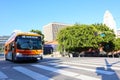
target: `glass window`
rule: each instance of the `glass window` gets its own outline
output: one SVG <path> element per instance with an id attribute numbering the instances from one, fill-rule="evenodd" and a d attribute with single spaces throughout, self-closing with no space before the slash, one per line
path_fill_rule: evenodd
<path id="1" fill-rule="evenodd" d="M 42 49 L 42 46 L 41 37 L 27 36 L 19 36 L 16 41 L 17 45 L 18 50 L 19 49 L 23 49 L 30 50 Z"/>

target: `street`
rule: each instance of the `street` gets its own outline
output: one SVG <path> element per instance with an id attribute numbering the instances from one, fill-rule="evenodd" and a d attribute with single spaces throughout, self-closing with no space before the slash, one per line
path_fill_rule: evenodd
<path id="1" fill-rule="evenodd" d="M 41 61 L 35 62 L 24 62 L 14 63 L 9 61 L 5 61 L 3 57 L 0 57 L 0 80 L 120 80 L 120 58 L 116 58 L 94 57 L 70 58 L 66 57 L 56 58 L 45 58 Z"/>

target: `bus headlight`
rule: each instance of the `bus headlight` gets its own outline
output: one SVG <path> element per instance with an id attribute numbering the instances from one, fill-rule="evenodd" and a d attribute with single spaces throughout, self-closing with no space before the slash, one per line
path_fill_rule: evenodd
<path id="1" fill-rule="evenodd" d="M 38 58 L 36 59 L 41 60 L 43 59 L 43 53 L 40 53 Z"/>
<path id="2" fill-rule="evenodd" d="M 15 55 L 21 57 L 23 55 L 20 53 L 18 53 Z"/>
<path id="3" fill-rule="evenodd" d="M 40 54 L 43 55 L 43 53 Z"/>
<path id="4" fill-rule="evenodd" d="M 39 56 L 43 56 L 43 53 L 40 53 Z"/>

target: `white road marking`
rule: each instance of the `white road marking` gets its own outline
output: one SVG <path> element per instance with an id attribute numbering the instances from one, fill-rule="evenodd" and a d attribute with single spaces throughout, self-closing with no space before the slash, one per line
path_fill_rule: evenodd
<path id="1" fill-rule="evenodd" d="M 111 66 L 111 67 L 104 65 L 98 65 L 90 64 L 78 63 L 65 62 L 60 62 L 64 64 L 70 64 L 77 65 L 81 66 L 80 65 L 84 66 L 95 67 L 102 67 L 106 69 L 108 68 L 109 70 L 111 68 L 113 70 L 120 70 L 120 68 L 118 67 Z"/>
<path id="2" fill-rule="evenodd" d="M 4 73 L 0 71 L 0 79 L 3 79 L 8 78 Z"/>
<path id="3" fill-rule="evenodd" d="M 32 78 L 36 80 L 53 80 L 55 79 L 49 78 L 36 72 L 30 70 L 26 68 L 19 66 L 17 67 L 13 67 L 13 69 L 14 69 Z"/>
<path id="4" fill-rule="evenodd" d="M 70 65 L 61 64 L 53 63 L 48 63 L 51 65 L 58 66 L 71 68 L 83 70 L 94 72 L 102 74 L 111 75 L 112 75 L 116 72 L 107 71 L 103 70 L 99 70 L 87 68 L 74 66 Z"/>
<path id="5" fill-rule="evenodd" d="M 80 64 L 88 64 L 88 66 L 91 66 L 92 67 L 91 64 L 93 65 L 99 66 L 100 65 L 100 66 L 107 66 L 104 64 L 105 62 L 104 60 L 98 60 L 99 58 L 98 59 L 90 59 L 90 60 L 73 60 L 73 61 L 67 61 L 66 59 L 65 63 L 72 63 L 72 64 L 78 64 L 79 66 Z M 110 59 L 109 58 L 107 60 L 109 60 L 110 64 L 112 64 L 112 69 L 120 70 L 119 66 L 120 67 L 120 60 L 115 58 L 114 60 L 110 58 Z M 51 63 L 54 63 L 54 61 L 47 61 Z M 115 61 L 114 60 L 115 60 Z M 89 65 L 90 64 L 90 65 Z"/>
<path id="6" fill-rule="evenodd" d="M 83 75 L 73 72 L 63 70 L 51 67 L 49 67 L 41 65 L 32 65 L 32 66 L 43 69 L 54 72 L 67 76 L 72 77 L 77 79 L 86 80 L 101 80 L 99 79 L 94 77 L 86 76 L 88 75 Z"/>

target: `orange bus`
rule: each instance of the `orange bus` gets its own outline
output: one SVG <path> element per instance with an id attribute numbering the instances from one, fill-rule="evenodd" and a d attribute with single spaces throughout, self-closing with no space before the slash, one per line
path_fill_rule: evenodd
<path id="1" fill-rule="evenodd" d="M 4 46 L 5 61 L 6 60 L 10 60 L 14 62 L 16 61 L 27 60 L 36 60 L 34 61 L 42 60 L 43 58 L 43 51 L 42 38 L 41 36 L 35 33 L 27 32 L 14 32 L 6 42 Z"/>

